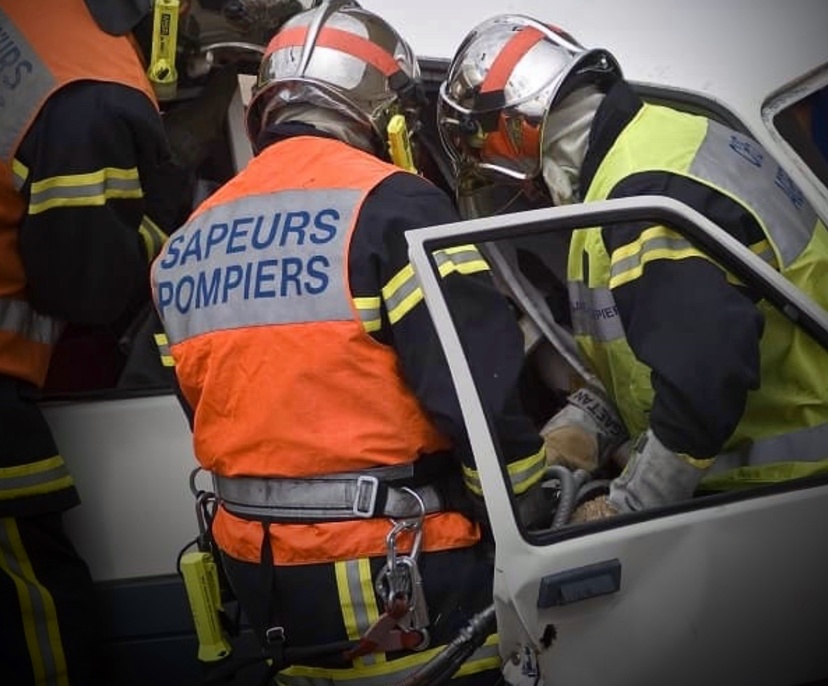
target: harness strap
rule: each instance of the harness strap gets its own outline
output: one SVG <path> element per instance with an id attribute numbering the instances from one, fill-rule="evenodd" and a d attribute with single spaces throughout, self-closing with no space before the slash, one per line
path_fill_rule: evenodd
<path id="1" fill-rule="evenodd" d="M 388 484 L 409 472 L 390 467 L 304 478 L 227 477 L 213 474 L 214 489 L 222 506 L 229 512 L 244 518 L 275 522 L 298 523 L 356 520 L 376 517 L 391 518 L 417 517 L 422 513 L 415 498 L 401 488 Z M 426 514 L 445 511 L 445 504 L 438 488 L 432 485 L 411 487 L 423 501 Z"/>

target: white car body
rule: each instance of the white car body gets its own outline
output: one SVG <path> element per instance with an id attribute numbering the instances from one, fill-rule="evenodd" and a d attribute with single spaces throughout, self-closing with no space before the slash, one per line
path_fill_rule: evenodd
<path id="1" fill-rule="evenodd" d="M 489 437 L 478 415 L 474 388 L 458 363 L 455 378 L 473 432 L 485 497 L 493 519 L 497 546 L 495 596 L 501 642 L 510 684 L 627 686 L 717 684 L 795 686 L 828 677 L 825 627 L 828 622 L 828 559 L 823 537 L 828 511 L 828 484 L 824 481 L 704 506 L 692 505 L 656 518 L 646 517 L 541 543 L 525 538 L 517 526 Z M 670 100 L 700 104 L 735 120 L 777 158 L 824 220 L 828 219 L 828 189 L 775 128 L 773 116 L 806 93 L 828 85 L 828 13 L 824 0 L 742 0 L 679 2 L 672 0 L 556 0 L 484 0 L 456 4 L 426 0 L 410 3 L 363 0 L 360 4 L 383 15 L 406 36 L 420 56 L 445 63 L 469 29 L 484 18 L 502 12 L 522 12 L 564 27 L 585 45 L 606 47 L 616 56 L 629 80 Z M 178 552 L 198 534 L 189 477 L 195 464 L 189 427 L 173 393 L 115 392 L 43 401 L 44 410 L 84 501 L 65 516 L 70 533 L 104 592 L 114 599 L 112 641 L 150 661 L 120 683 L 142 683 L 143 668 L 155 684 L 183 683 L 194 674 L 195 647 L 175 571 Z M 617 560 L 622 571 L 619 591 L 569 604 L 538 608 L 541 580 L 559 573 Z M 238 98 L 230 109 L 228 142 L 238 167 L 248 155 Z M 428 304 L 452 360 L 451 327 L 440 315 L 440 299 L 423 274 Z M 162 668 L 174 647 L 191 666 Z M 171 649 L 158 649 L 165 636 Z"/>

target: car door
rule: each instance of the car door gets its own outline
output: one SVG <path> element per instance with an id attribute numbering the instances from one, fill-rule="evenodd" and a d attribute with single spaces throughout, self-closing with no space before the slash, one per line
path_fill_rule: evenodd
<path id="1" fill-rule="evenodd" d="M 425 299 L 448 359 L 475 454 L 496 544 L 495 601 L 506 681 L 511 684 L 570 686 L 724 685 L 791 686 L 828 678 L 828 649 L 825 640 L 828 617 L 828 553 L 824 542 L 828 512 L 828 479 L 805 480 L 722 495 L 700 497 L 668 507 L 556 530 L 528 531 L 517 521 L 490 428 L 448 306 L 442 295 L 431 251 L 460 243 L 483 243 L 624 221 L 650 220 L 673 227 L 782 309 L 828 349 L 828 314 L 728 235 L 689 207 L 669 199 L 648 196 L 534 211 L 408 231 L 411 260 L 422 284 Z"/>

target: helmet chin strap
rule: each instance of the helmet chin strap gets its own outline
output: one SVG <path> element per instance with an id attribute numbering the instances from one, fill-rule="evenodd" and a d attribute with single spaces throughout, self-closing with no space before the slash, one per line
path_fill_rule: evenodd
<path id="1" fill-rule="evenodd" d="M 554 105 L 547 116 L 544 127 L 541 153 L 542 157 L 542 177 L 554 205 L 565 205 L 580 201 L 579 177 L 582 164 L 587 150 L 590 128 L 596 112 L 605 96 L 594 84 L 577 89 L 570 94 L 560 103 Z"/>

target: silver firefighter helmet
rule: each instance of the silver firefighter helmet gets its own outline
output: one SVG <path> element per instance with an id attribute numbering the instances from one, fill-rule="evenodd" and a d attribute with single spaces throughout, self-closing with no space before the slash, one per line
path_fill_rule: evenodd
<path id="1" fill-rule="evenodd" d="M 455 167 L 460 186 L 471 178 L 507 178 L 516 181 L 533 179 L 541 173 L 541 152 L 545 121 L 550 110 L 568 94 L 585 83 L 596 83 L 603 89 L 622 77 L 621 69 L 614 57 L 606 50 L 586 48 L 564 30 L 522 15 L 506 14 L 493 17 L 476 26 L 464 39 L 451 62 L 446 78 L 440 88 L 438 108 L 438 126 L 442 142 Z"/>
<path id="2" fill-rule="evenodd" d="M 246 116 L 247 133 L 253 144 L 272 113 L 293 103 L 304 103 L 334 110 L 356 122 L 369 133 L 384 141 L 387 123 L 395 113 L 406 115 L 410 129 L 414 129 L 422 96 L 419 67 L 414 52 L 398 32 L 379 16 L 347 0 L 332 0 L 319 6 L 296 15 L 286 22 L 271 40 L 263 57 Z"/>

